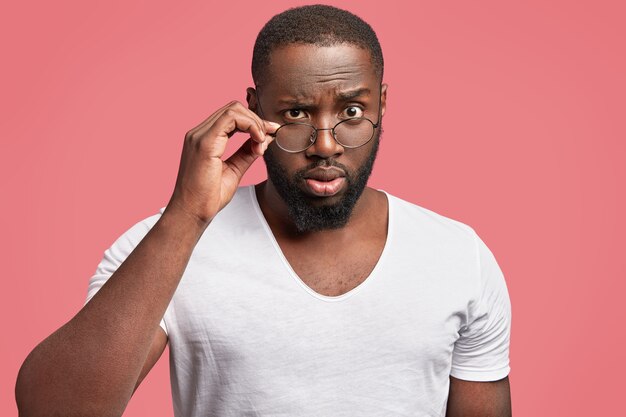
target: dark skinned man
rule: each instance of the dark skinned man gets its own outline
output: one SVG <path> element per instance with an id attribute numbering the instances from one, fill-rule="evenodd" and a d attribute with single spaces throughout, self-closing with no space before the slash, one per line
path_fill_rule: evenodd
<path id="1" fill-rule="evenodd" d="M 470 227 L 366 186 L 380 143 L 388 87 L 383 81 L 382 53 L 372 29 L 355 15 L 327 6 L 305 6 L 275 16 L 259 34 L 253 59 L 254 86 L 247 89 L 247 106 L 231 101 L 186 134 L 175 190 L 166 208 L 127 231 L 106 253 L 90 283 L 87 305 L 68 323 L 41 343 L 25 361 L 17 381 L 17 398 L 21 415 L 121 415 L 136 388 L 170 343 L 175 416 L 287 415 L 292 416 L 511 416 L 508 359 L 510 305 L 504 279 L 491 253 Z M 243 174 L 260 155 L 265 159 L 269 179 L 255 186 L 239 187 Z M 251 136 L 232 156 L 224 159 L 226 144 L 237 131 Z"/>

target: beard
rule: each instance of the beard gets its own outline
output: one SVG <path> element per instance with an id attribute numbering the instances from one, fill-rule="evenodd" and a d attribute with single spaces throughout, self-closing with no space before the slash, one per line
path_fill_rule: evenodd
<path id="1" fill-rule="evenodd" d="M 276 160 L 273 154 L 274 149 L 268 148 L 264 154 L 264 159 L 267 169 L 268 177 L 287 206 L 290 219 L 300 233 L 342 228 L 346 225 L 358 200 L 365 188 L 372 171 L 378 150 L 382 127 L 381 125 L 373 137 L 373 147 L 364 164 L 352 173 L 342 164 L 331 158 L 319 160 L 298 171 L 290 178 L 284 169 Z M 314 199 L 304 193 L 298 185 L 305 181 L 305 173 L 317 167 L 334 166 L 343 170 L 347 184 L 347 190 L 336 203 L 327 205 L 313 205 Z"/>

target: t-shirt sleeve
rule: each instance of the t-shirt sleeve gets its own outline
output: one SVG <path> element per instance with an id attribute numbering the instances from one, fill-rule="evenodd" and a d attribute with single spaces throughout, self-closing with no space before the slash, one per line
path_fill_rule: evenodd
<path id="1" fill-rule="evenodd" d="M 158 220 L 160 218 L 160 214 L 149 217 L 139 222 L 125 232 L 105 251 L 102 259 L 98 265 L 95 272 L 89 281 L 87 296 L 85 304 L 88 303 L 141 241 Z M 167 328 L 164 320 L 161 319 L 160 325 L 167 334 Z"/>
<path id="2" fill-rule="evenodd" d="M 459 337 L 454 345 L 451 372 L 451 376 L 464 380 L 475 381 L 493 381 L 501 379 L 507 376 L 510 370 L 509 359 L 509 351 L 511 320 L 511 305 L 505 279 L 492 253 L 479 237 L 475 235 L 478 278 L 479 286 L 477 296 L 469 305 L 467 322 L 459 331 Z"/>

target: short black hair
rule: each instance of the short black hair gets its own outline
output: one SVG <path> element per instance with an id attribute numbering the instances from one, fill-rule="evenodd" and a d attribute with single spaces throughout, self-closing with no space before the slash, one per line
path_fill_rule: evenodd
<path id="1" fill-rule="evenodd" d="M 263 78 L 263 73 L 270 61 L 270 54 L 274 49 L 291 44 L 310 44 L 322 46 L 331 46 L 343 43 L 351 44 L 369 51 L 374 69 L 382 81 L 384 65 L 382 50 L 376 34 L 369 24 L 357 16 L 345 10 L 326 5 L 308 5 L 289 9 L 275 16 L 267 22 L 258 34 L 253 50 L 252 65 L 252 77 L 257 86 Z"/>

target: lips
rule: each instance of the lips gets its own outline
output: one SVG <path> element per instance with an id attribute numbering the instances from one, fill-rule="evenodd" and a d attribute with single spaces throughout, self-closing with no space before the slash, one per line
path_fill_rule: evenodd
<path id="1" fill-rule="evenodd" d="M 304 177 L 305 179 L 306 187 L 311 194 L 320 197 L 328 197 L 337 194 L 343 186 L 345 182 L 345 175 L 344 171 L 335 167 L 325 168 L 318 167 L 306 173 Z"/>

